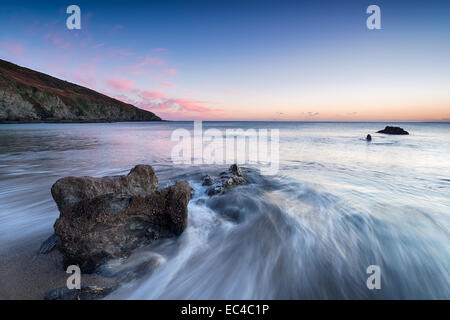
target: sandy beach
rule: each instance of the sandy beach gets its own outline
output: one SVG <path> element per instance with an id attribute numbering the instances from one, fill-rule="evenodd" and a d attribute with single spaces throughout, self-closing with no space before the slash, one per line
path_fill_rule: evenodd
<path id="1" fill-rule="evenodd" d="M 63 268 L 62 255 L 58 250 L 54 250 L 48 254 L 44 255 L 38 253 L 40 245 L 49 235 L 41 235 L 38 237 L 30 238 L 13 247 L 5 252 L 0 252 L 0 300 L 6 299 L 11 300 L 41 300 L 49 290 L 66 286 L 66 281 L 69 275 Z M 94 274 L 83 274 L 81 280 L 81 286 L 97 285 L 98 286 L 111 285 L 115 282 L 113 278 L 107 278 Z"/>

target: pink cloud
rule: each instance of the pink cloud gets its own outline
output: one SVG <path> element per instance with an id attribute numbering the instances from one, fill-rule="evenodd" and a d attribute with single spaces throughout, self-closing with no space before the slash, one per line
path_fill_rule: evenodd
<path id="1" fill-rule="evenodd" d="M 201 113 L 210 111 L 210 108 L 209 108 L 199 105 L 205 103 L 205 102 L 191 100 L 189 99 L 176 99 L 175 102 L 181 106 L 184 110 L 192 112 L 201 112 Z"/>
<path id="2" fill-rule="evenodd" d="M 104 73 L 104 70 L 98 66 L 99 61 L 101 61 L 101 57 L 95 56 L 90 59 L 90 60 L 72 67 L 72 71 L 69 75 L 69 77 L 74 79 L 76 83 L 80 84 L 87 87 L 94 89 L 99 75 Z"/>
<path id="3" fill-rule="evenodd" d="M 193 119 L 212 118 L 221 111 L 215 108 L 214 102 L 202 101 L 191 97 L 191 92 L 183 92 L 181 88 L 172 82 L 170 76 L 178 74 L 178 69 L 166 61 L 164 56 L 166 49 L 158 48 L 148 51 L 142 55 L 123 48 L 112 48 L 108 43 L 90 37 L 85 33 L 66 33 L 55 30 L 53 26 L 48 26 L 39 34 L 59 49 L 79 48 L 82 43 L 82 50 L 86 50 L 84 59 L 74 59 L 79 50 L 54 50 L 54 56 L 50 61 L 55 64 L 56 73 L 60 73 L 64 70 L 64 78 L 105 93 L 119 100 L 153 112 L 167 119 Z M 182 97 L 176 97 L 166 96 L 165 88 L 179 88 Z M 23 50 L 18 45 L 10 50 L 21 56 Z M 157 86 L 153 88 L 145 87 L 140 81 L 151 83 L 156 82 Z M 131 76 L 140 73 L 152 72 L 149 76 L 144 78 Z M 116 62 L 112 65 L 108 62 L 112 60 Z M 103 66 L 104 61 L 109 63 Z"/>
<path id="4" fill-rule="evenodd" d="M 212 109 L 202 104 L 207 104 L 207 102 L 198 101 L 187 99 L 182 98 L 180 99 L 168 99 L 164 101 L 157 103 L 153 101 L 144 101 L 138 105 L 138 107 L 154 112 L 166 119 L 200 119 L 213 118 L 216 114 L 222 111 L 219 109 Z"/>
<path id="5" fill-rule="evenodd" d="M 145 97 L 149 99 L 164 99 L 165 97 L 165 95 L 163 91 L 157 90 L 146 90 L 141 92 L 141 94 Z"/>
<path id="6" fill-rule="evenodd" d="M 177 69 L 173 68 L 170 68 L 165 70 L 164 69 L 164 73 L 169 75 L 173 75 L 177 74 Z"/>
<path id="7" fill-rule="evenodd" d="M 121 94 L 112 94 L 113 97 L 123 102 L 131 104 L 139 108 L 153 112 L 164 119 L 176 120 L 179 119 L 213 119 L 224 111 L 220 109 L 212 109 L 207 105 L 220 104 L 219 102 L 209 102 L 186 98 L 167 98 L 162 90 L 145 90 L 138 88 L 134 88 L 130 82 L 124 82 L 128 85 L 124 85 L 122 80 L 113 83 L 115 87 L 127 93 Z"/>
<path id="8" fill-rule="evenodd" d="M 106 83 L 111 89 L 118 90 L 127 90 L 131 89 L 134 83 L 134 81 L 129 81 L 121 79 L 108 79 Z"/>
<path id="9" fill-rule="evenodd" d="M 164 87 L 172 88 L 176 88 L 177 86 L 178 85 L 166 82 L 162 82 L 160 85 Z"/>

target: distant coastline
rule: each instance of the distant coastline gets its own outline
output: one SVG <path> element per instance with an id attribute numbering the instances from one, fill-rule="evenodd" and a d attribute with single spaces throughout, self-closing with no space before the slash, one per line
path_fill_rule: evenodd
<path id="1" fill-rule="evenodd" d="M 62 120 L 56 119 L 52 120 L 47 119 L 43 120 L 16 120 L 18 121 L 12 120 L 0 120 L 0 125 L 3 124 L 73 124 L 106 123 L 111 123 L 134 122 L 140 122 L 138 123 L 147 122 L 171 122 L 173 121 L 163 119 L 159 120 L 115 120 L 103 119 L 81 120 L 70 120 L 66 119 Z"/>

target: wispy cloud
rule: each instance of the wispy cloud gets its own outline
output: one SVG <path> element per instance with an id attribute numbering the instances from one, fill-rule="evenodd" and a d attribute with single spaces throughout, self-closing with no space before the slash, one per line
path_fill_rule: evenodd
<path id="1" fill-rule="evenodd" d="M 63 21 L 59 20 L 43 25 L 39 25 L 40 31 L 35 34 L 52 45 L 41 50 L 41 54 L 51 53 L 53 57 L 46 69 L 51 71 L 54 75 L 104 93 L 122 101 L 153 112 L 166 119 L 211 119 L 221 110 L 216 108 L 218 103 L 196 99 L 194 93 L 173 83 L 168 79 L 179 74 L 178 68 L 166 59 L 167 49 L 160 47 L 149 49 L 143 54 L 134 47 L 113 47 L 107 38 L 96 39 L 87 31 L 83 30 L 74 33 L 58 30 Z M 19 44 L 7 43 L 0 43 L 0 49 L 7 51 L 16 56 L 22 56 L 24 49 Z M 166 95 L 164 88 L 178 88 L 181 93 L 182 97 L 174 97 Z M 123 25 L 115 25 L 109 31 L 117 32 L 123 29 Z M 235 94 L 234 90 L 224 89 L 224 93 Z M 144 85 L 143 82 L 153 84 L 153 88 Z M 145 77 L 139 76 L 145 74 Z"/>
<path id="2" fill-rule="evenodd" d="M 177 85 L 172 83 L 167 82 L 164 82 L 160 83 L 161 86 L 171 88 L 177 88 Z"/>
<path id="3" fill-rule="evenodd" d="M 165 99 L 165 95 L 163 91 L 157 90 L 142 90 L 144 91 L 140 91 L 140 94 L 145 97 L 149 99 Z"/>
<path id="4" fill-rule="evenodd" d="M 136 75 L 145 74 L 150 72 L 153 71 L 153 68 L 158 68 L 166 65 L 166 61 L 161 58 L 149 55 L 137 61 L 135 61 L 127 65 L 124 65 L 120 68 L 122 72 L 126 72 L 127 73 L 135 76 Z"/>
<path id="5" fill-rule="evenodd" d="M 127 90 L 131 89 L 134 83 L 134 81 L 130 81 L 122 79 L 110 79 L 106 81 L 106 83 L 108 86 L 110 88 L 114 90 Z"/>
<path id="6" fill-rule="evenodd" d="M 175 68 L 170 68 L 165 70 L 164 69 L 163 74 L 171 75 L 173 75 L 177 74 L 178 70 Z"/>
<path id="7" fill-rule="evenodd" d="M 138 106 L 144 109 L 155 112 L 164 118 L 169 119 L 175 120 L 188 119 L 206 119 L 215 117 L 219 113 L 223 111 L 220 109 L 213 109 L 207 106 L 208 102 L 187 99 L 181 98 L 183 99 L 167 99 L 159 102 L 151 101 L 146 101 Z"/>
<path id="8" fill-rule="evenodd" d="M 152 90 L 133 87 L 134 81 L 119 79 L 109 79 L 107 82 L 108 87 L 116 91 L 122 92 L 118 94 L 116 93 L 112 94 L 113 97 L 119 100 L 133 105 L 140 108 L 153 112 L 166 119 L 176 120 L 179 119 L 200 119 L 213 118 L 222 109 L 212 108 L 209 106 L 215 103 L 187 98 L 176 98 L 166 97 L 164 91 L 160 90 Z"/>

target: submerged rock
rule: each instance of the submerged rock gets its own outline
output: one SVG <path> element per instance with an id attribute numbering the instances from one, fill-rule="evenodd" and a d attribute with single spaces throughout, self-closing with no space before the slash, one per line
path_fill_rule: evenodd
<path id="1" fill-rule="evenodd" d="M 377 133 L 389 134 L 394 135 L 409 135 L 409 133 L 403 129 L 399 127 L 386 126 L 385 129 L 378 131 Z"/>
<path id="2" fill-rule="evenodd" d="M 58 235 L 54 234 L 48 238 L 48 239 L 43 242 L 39 250 L 39 253 L 42 254 L 47 254 L 54 250 L 61 242 L 61 238 Z"/>
<path id="3" fill-rule="evenodd" d="M 205 192 L 210 196 L 223 193 L 229 188 L 233 186 L 245 184 L 246 182 L 245 178 L 243 177 L 243 173 L 241 168 L 236 164 L 232 164 L 227 172 L 222 172 L 218 178 L 214 179 L 209 176 L 209 175 L 203 178 L 203 185 L 212 186 Z"/>
<path id="4" fill-rule="evenodd" d="M 44 297 L 44 300 L 88 300 L 99 299 L 103 298 L 110 293 L 116 288 L 114 287 L 107 287 L 89 286 L 81 287 L 81 289 L 69 289 L 65 287 L 53 289 L 47 292 Z"/>
<path id="5" fill-rule="evenodd" d="M 208 175 L 207 175 L 202 178 L 202 185 L 205 186 L 211 186 L 214 182 L 212 177 Z"/>
<path id="6" fill-rule="evenodd" d="M 108 259 L 128 256 L 132 250 L 143 244 L 147 244 L 157 239 L 181 235 L 187 225 L 188 210 L 187 206 L 191 196 L 191 189 L 188 183 L 183 181 L 162 190 L 157 190 L 158 180 L 151 166 L 143 165 L 138 165 L 125 176 L 97 178 L 87 177 L 68 177 L 58 180 L 52 187 L 52 195 L 59 208 L 60 214 L 54 225 L 55 233 L 61 240 L 59 248 L 64 257 L 64 265 L 78 265 L 84 273 L 91 273 Z"/>
<path id="7" fill-rule="evenodd" d="M 160 255 L 152 252 L 143 252 L 138 250 L 133 252 L 129 258 L 125 259 L 118 259 L 110 260 L 99 268 L 99 273 L 103 276 L 113 278 L 120 284 L 132 281 L 152 274 L 165 259 Z"/>

